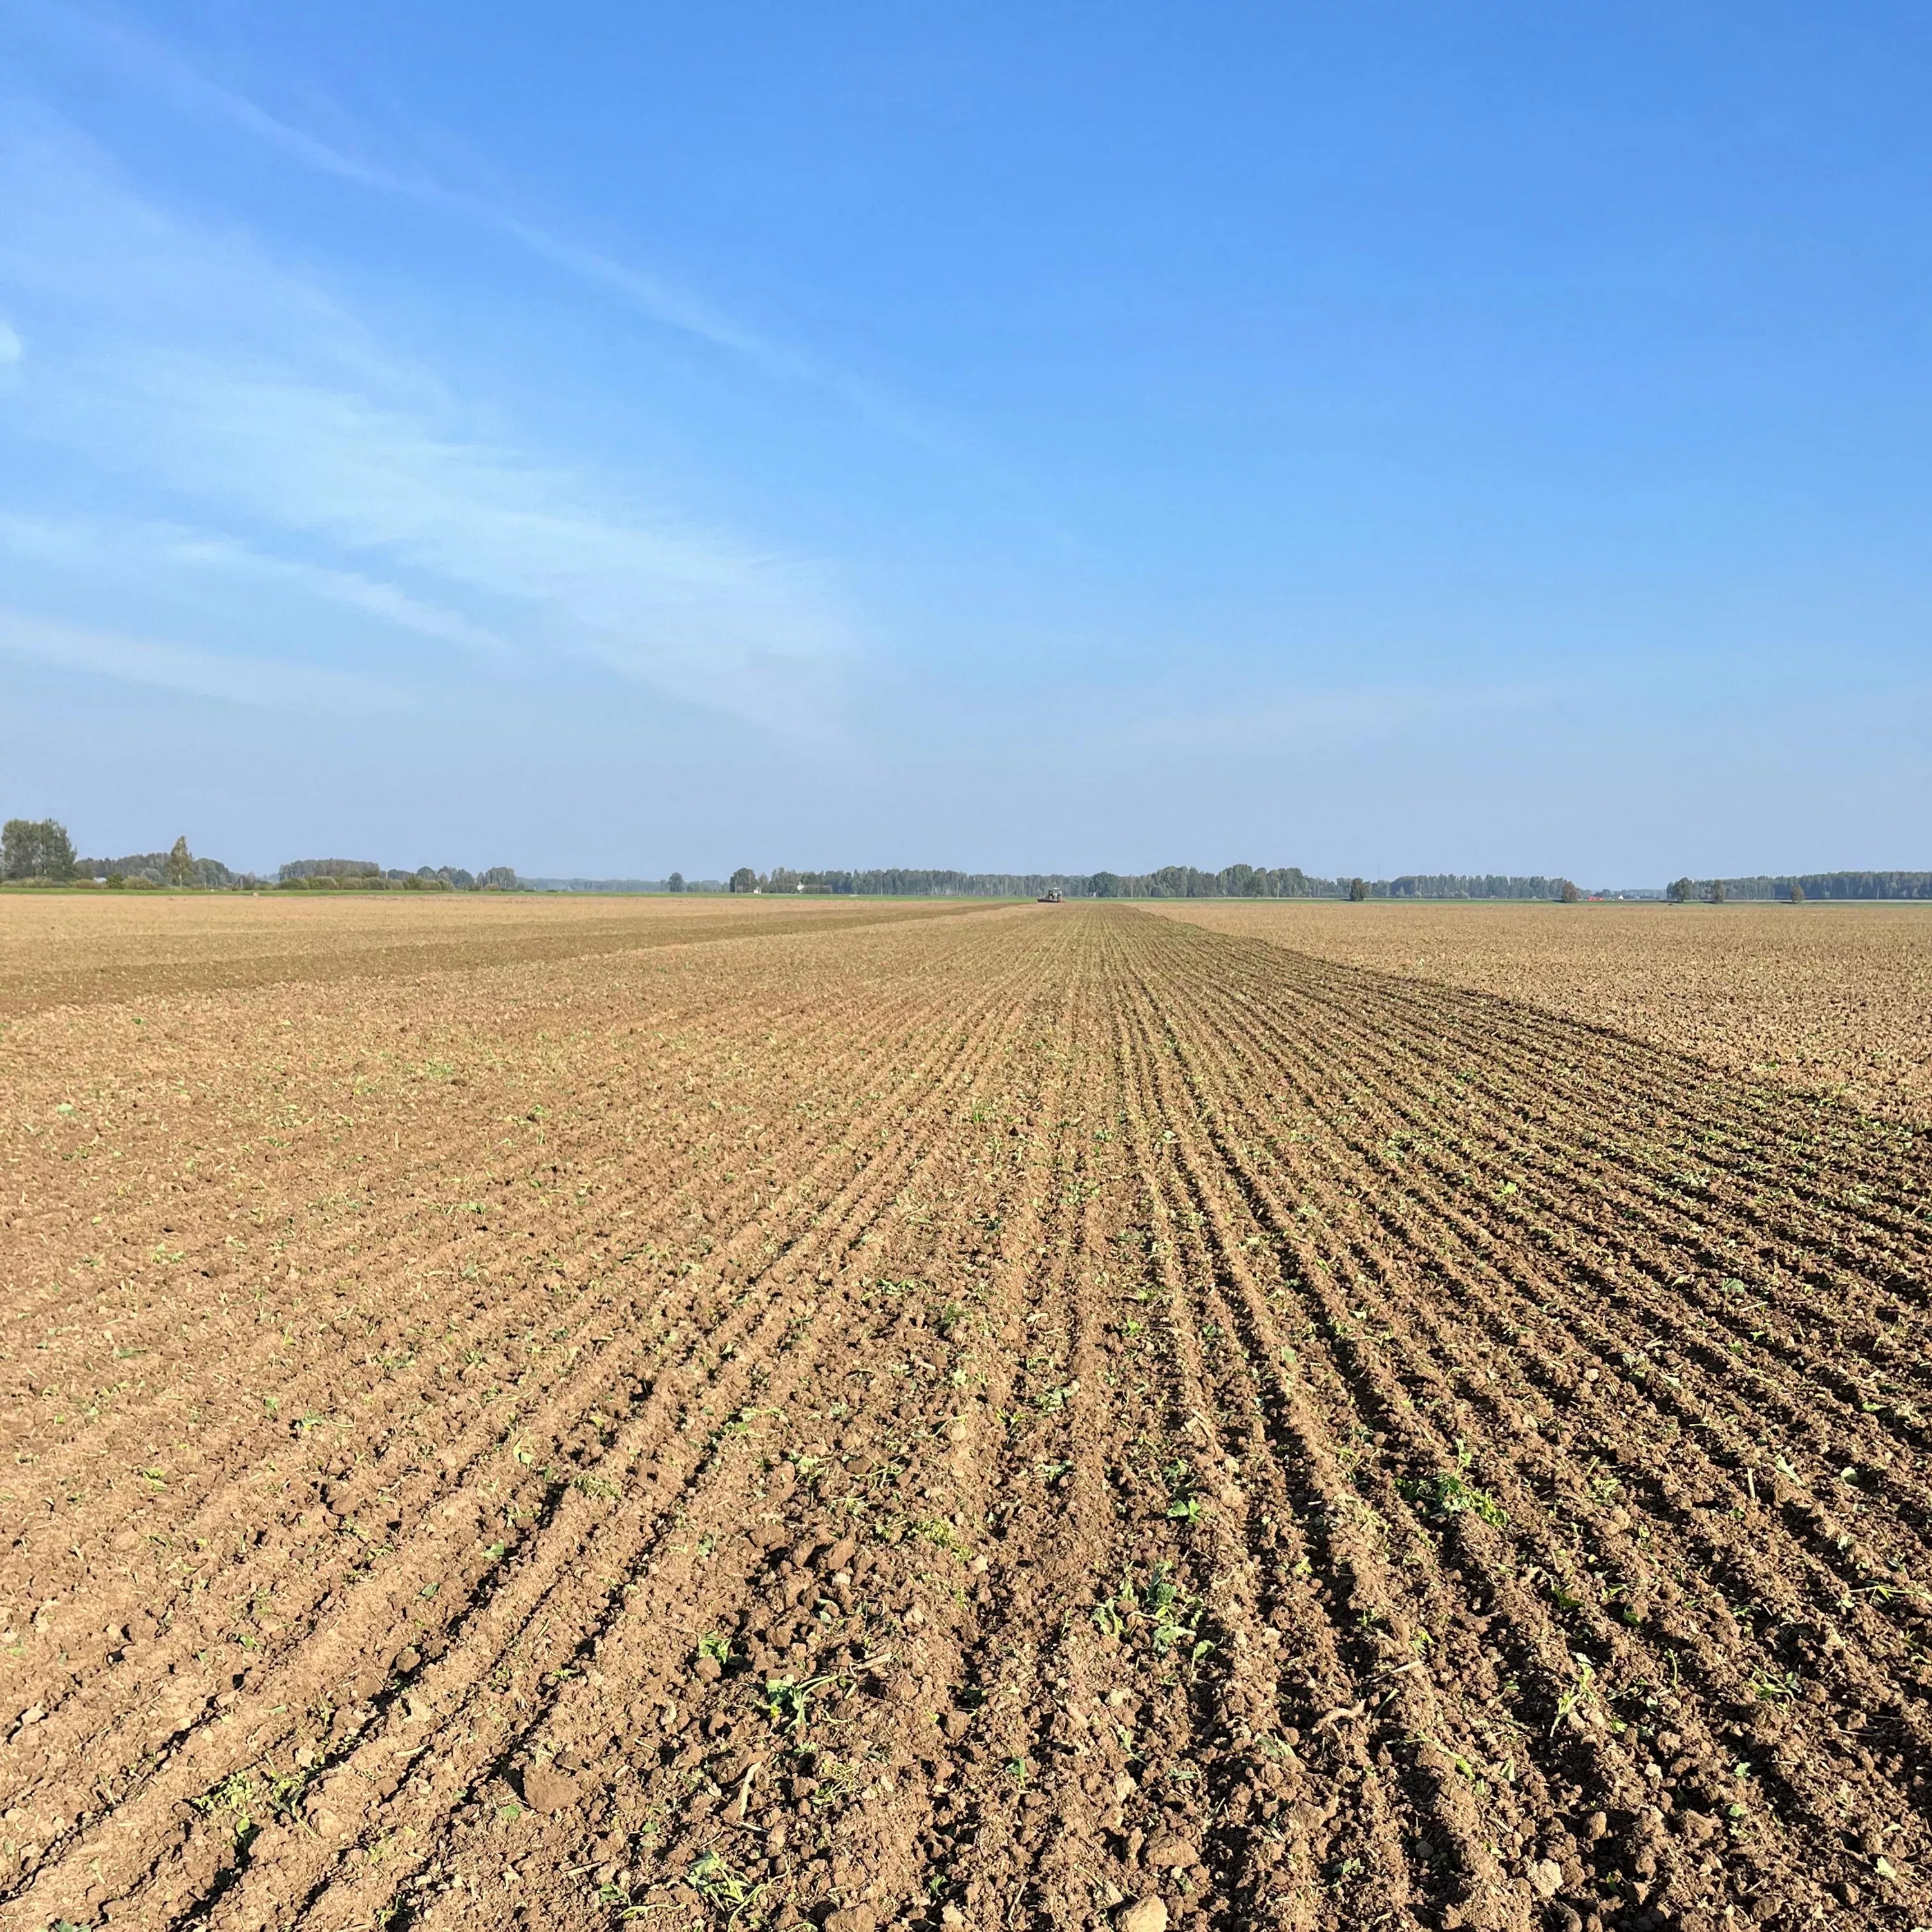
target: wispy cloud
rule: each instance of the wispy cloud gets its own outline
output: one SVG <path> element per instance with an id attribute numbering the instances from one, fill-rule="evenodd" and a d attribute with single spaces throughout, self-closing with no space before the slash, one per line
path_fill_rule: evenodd
<path id="1" fill-rule="evenodd" d="M 0 608 L 0 653 L 52 666 L 67 673 L 92 675 L 238 704 L 276 710 L 353 710 L 398 707 L 406 702 L 401 694 L 378 682 L 350 673 L 316 666 L 226 656 L 164 640 L 80 626 Z"/>
<path id="2" fill-rule="evenodd" d="M 818 570 L 677 523 L 594 502 L 581 479 L 521 454 L 446 433 L 418 416 L 354 394 L 268 371 L 242 372 L 188 353 L 134 352 L 88 368 L 86 393 L 70 400 L 62 420 L 68 434 L 105 456 L 112 442 L 174 488 L 349 554 L 382 557 L 497 611 L 500 628 L 517 632 L 532 646 L 592 657 L 692 702 L 779 723 L 806 692 L 788 687 L 787 668 L 824 664 L 842 641 Z"/>
<path id="3" fill-rule="evenodd" d="M 552 266 L 615 296 L 634 312 L 658 324 L 742 358 L 768 376 L 816 388 L 835 395 L 866 420 L 924 448 L 965 454 L 958 434 L 864 377 L 836 367 L 731 315 L 670 277 L 645 270 L 564 233 L 503 200 L 454 185 L 421 167 L 392 164 L 318 136 L 213 80 L 152 38 L 78 8 L 61 10 L 64 28 L 82 34 L 127 70 L 139 75 L 186 112 L 224 122 L 303 167 L 378 193 L 414 200 L 490 230 Z"/>
<path id="4" fill-rule="evenodd" d="M 324 602 L 356 610 L 390 626 L 470 651 L 502 655 L 508 650 L 503 639 L 458 614 L 412 596 L 395 585 L 363 574 L 268 554 L 233 538 L 172 523 L 91 518 L 53 518 L 0 512 L 0 545 L 20 559 L 83 572 L 110 568 L 148 575 L 172 571 L 236 580 L 244 586 L 284 587 Z"/>
<path id="5" fill-rule="evenodd" d="M 394 192 L 418 192 L 434 187 L 426 176 L 409 176 L 352 154 L 272 115 L 245 97 L 215 82 L 151 38 L 98 13 L 77 7 L 41 5 L 36 10 L 44 27 L 82 38 L 96 50 L 163 91 L 185 109 L 222 118 L 308 167 L 364 185 Z"/>
<path id="6" fill-rule="evenodd" d="M 221 120 L 305 168 L 374 190 L 431 203 L 490 226 L 556 266 L 614 291 L 651 320 L 749 358 L 775 372 L 805 374 L 804 362 L 667 280 L 629 267 L 596 250 L 569 240 L 479 195 L 452 188 L 424 170 L 392 166 L 346 150 L 272 114 L 247 97 L 216 82 L 154 40 L 114 22 L 78 12 L 70 17 L 125 68 L 141 75 L 188 112 Z"/>
<path id="7" fill-rule="evenodd" d="M 268 259 L 250 242 L 184 224 L 134 194 L 88 143 L 45 120 L 0 140 L 0 273 L 60 320 L 57 347 L 36 358 L 18 398 L 18 420 L 36 435 L 200 507 L 196 535 L 148 533 L 179 562 L 280 580 L 452 643 L 593 659 L 688 703 L 784 728 L 826 731 L 834 662 L 849 652 L 851 632 L 828 571 L 698 524 L 500 433 L 486 436 L 435 374 L 386 352 L 370 329 L 312 282 Z"/>

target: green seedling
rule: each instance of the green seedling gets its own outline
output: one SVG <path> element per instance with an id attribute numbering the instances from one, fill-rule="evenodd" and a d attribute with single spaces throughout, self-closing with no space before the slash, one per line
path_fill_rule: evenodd
<path id="1" fill-rule="evenodd" d="M 890 1653 L 880 1653 L 866 1658 L 844 1670 L 823 1673 L 800 1681 L 784 1676 L 768 1678 L 765 1688 L 765 1714 L 775 1728 L 788 1732 L 795 1740 L 802 1737 L 808 1720 L 810 1700 L 814 1694 L 831 1684 L 853 1683 L 861 1672 L 892 1660 Z"/>
<path id="2" fill-rule="evenodd" d="M 1419 1506 L 1426 1516 L 1443 1522 L 1462 1514 L 1472 1514 L 1492 1527 L 1502 1528 L 1508 1520 L 1505 1512 L 1493 1497 L 1467 1480 L 1471 1460 L 1468 1449 L 1459 1442 L 1456 1468 L 1423 1478 L 1399 1479 L 1396 1487 L 1404 1499 Z"/>
<path id="3" fill-rule="evenodd" d="M 265 1824 L 278 1819 L 288 1822 L 296 1819 L 303 1795 L 322 1772 L 320 1766 L 266 1774 L 259 1783 L 254 1772 L 245 1770 L 234 1772 L 192 1803 L 205 1817 L 224 1820 L 238 1846 L 248 1844 Z"/>
<path id="4" fill-rule="evenodd" d="M 721 1853 L 708 1850 L 700 1856 L 686 1874 L 686 1881 L 706 1904 L 724 1913 L 728 1923 L 736 1924 L 742 1918 L 754 1915 L 765 1887 L 738 1871 Z"/>
<path id="5" fill-rule="evenodd" d="M 1214 1644 L 1200 1636 L 1200 1627 L 1206 1608 L 1202 1599 L 1174 1581 L 1169 1564 L 1156 1565 L 1144 1586 L 1137 1589 L 1131 1575 L 1124 1577 L 1120 1589 L 1096 1607 L 1091 1616 L 1096 1625 L 1116 1638 L 1125 1638 L 1136 1631 L 1144 1632 L 1155 1655 L 1184 1655 L 1190 1663 L 1198 1663 L 1214 1651 Z"/>
<path id="6" fill-rule="evenodd" d="M 1553 1736 L 1565 1720 L 1587 1706 L 1594 1694 L 1595 1671 L 1590 1663 L 1580 1654 L 1574 1660 L 1579 1666 L 1579 1677 L 1575 1688 L 1562 1696 L 1558 1701 L 1556 1715 L 1551 1726 L 1550 1735 Z"/>
<path id="7" fill-rule="evenodd" d="M 1205 1508 L 1200 1498 L 1192 1493 L 1193 1472 L 1184 1459 L 1177 1458 L 1165 1467 L 1162 1473 L 1171 1497 L 1165 1513 L 1168 1520 L 1192 1522 L 1199 1519 Z"/>
<path id="8" fill-rule="evenodd" d="M 244 1843 L 258 1831 L 260 1821 L 255 1814 L 262 1807 L 251 1774 L 248 1772 L 238 1770 L 193 1802 L 195 1809 L 209 1819 L 224 1819 L 238 1843 Z"/>

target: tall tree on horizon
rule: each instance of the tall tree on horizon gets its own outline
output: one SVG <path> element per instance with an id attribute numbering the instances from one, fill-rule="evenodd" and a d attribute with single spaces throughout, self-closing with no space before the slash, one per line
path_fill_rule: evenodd
<path id="1" fill-rule="evenodd" d="M 43 879 L 63 880 L 74 876 L 76 860 L 71 839 L 64 826 L 50 818 L 39 821 L 9 819 L 0 830 L 0 875 L 9 880 Z"/>

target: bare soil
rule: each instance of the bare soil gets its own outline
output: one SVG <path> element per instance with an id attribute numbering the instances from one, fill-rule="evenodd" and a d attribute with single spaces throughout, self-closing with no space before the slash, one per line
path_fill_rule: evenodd
<path id="1" fill-rule="evenodd" d="M 796 898 L 362 895 L 112 895 L 91 902 L 63 893 L 0 898 L 0 1015 L 172 992 L 425 972 L 439 968 L 573 958 L 763 932 L 820 930 L 948 916 L 960 908 L 943 903 Z"/>
<path id="2" fill-rule="evenodd" d="M 1868 1927 L 1928 1924 L 1928 1162 L 1911 1129 L 1498 997 L 1387 976 L 1123 908 L 1024 906 L 634 941 L 423 969 L 395 949 L 320 946 L 317 974 L 16 1010 L 0 1041 L 0 1924 L 248 1927 Z"/>
<path id="3" fill-rule="evenodd" d="M 1828 1090 L 1868 1110 L 1932 1123 L 1932 904 L 1741 903 L 1719 907 L 1612 902 L 1578 904 L 1172 902 L 1154 908 L 1215 930 L 1238 933 L 1350 964 L 1502 995 L 1701 1057 L 1734 1072 L 1804 1088 Z"/>

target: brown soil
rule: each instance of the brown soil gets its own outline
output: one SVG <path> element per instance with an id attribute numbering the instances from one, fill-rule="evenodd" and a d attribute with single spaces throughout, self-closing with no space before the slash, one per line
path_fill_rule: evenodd
<path id="1" fill-rule="evenodd" d="M 65 1005 L 236 987 L 426 972 L 444 968 L 573 958 L 760 933 L 834 929 L 957 914 L 958 904 L 824 898 L 480 896 L 278 894 L 110 896 L 95 901 L 64 893 L 0 898 L 0 1016 Z"/>
<path id="2" fill-rule="evenodd" d="M 1928 1162 L 1909 1130 L 1498 998 L 1388 977 L 1123 908 L 1026 907 L 419 972 L 368 970 L 31 1013 L 0 1040 L 8 1163 L 0 1217 L 0 1924 L 346 1928 L 674 1925 L 1179 1928 L 1897 1926 L 1928 1924 Z"/>
<path id="3" fill-rule="evenodd" d="M 1315 956 L 1504 996 L 1697 1055 L 1732 1071 L 1802 1088 L 1831 1090 L 1868 1110 L 1932 1122 L 1932 904 L 1823 904 L 1671 907 L 1645 904 L 1466 905 L 1194 901 L 1150 908 L 1214 929 L 1265 939 Z"/>

